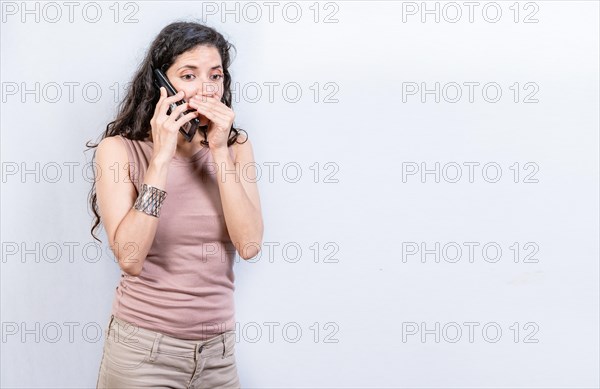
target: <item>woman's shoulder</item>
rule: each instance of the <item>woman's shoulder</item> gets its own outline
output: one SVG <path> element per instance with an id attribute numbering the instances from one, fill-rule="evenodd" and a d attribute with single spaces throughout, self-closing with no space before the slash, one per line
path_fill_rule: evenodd
<path id="1" fill-rule="evenodd" d="M 152 142 L 147 138 L 143 140 L 131 139 L 121 134 L 117 134 L 104 138 L 101 143 L 104 142 L 108 145 L 108 148 L 115 148 L 127 150 L 131 150 L 140 149 L 139 145 L 143 145 L 148 146 L 145 148 L 152 148 Z"/>
<path id="2" fill-rule="evenodd" d="M 123 155 L 126 151 L 122 140 L 117 138 L 121 138 L 126 139 L 120 135 L 115 135 L 113 136 L 109 136 L 102 139 L 98 145 L 97 153 L 101 153 L 105 154 L 116 155 L 120 154 Z"/>
<path id="3" fill-rule="evenodd" d="M 129 160 L 129 154 L 126 146 L 121 139 L 120 135 L 115 136 L 110 136 L 102 139 L 98 145 L 95 155 L 95 159 L 97 164 L 100 169 L 114 169 L 115 163 L 119 166 L 125 166 Z"/>

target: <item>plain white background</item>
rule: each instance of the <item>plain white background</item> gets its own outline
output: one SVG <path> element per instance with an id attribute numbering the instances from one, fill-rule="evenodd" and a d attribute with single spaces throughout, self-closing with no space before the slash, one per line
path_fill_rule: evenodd
<path id="1" fill-rule="evenodd" d="M 329 2 L 275 3 L 271 20 L 267 3 L 134 2 L 76 3 L 70 22 L 66 3 L 2 2 L 1 46 L 2 258 L 1 269 L 2 387 L 95 387 L 104 336 L 119 272 L 102 229 L 100 245 L 90 235 L 92 215 L 87 202 L 92 151 L 85 152 L 85 141 L 96 141 L 114 115 L 119 97 L 156 33 L 171 21 L 201 19 L 221 32 L 238 48 L 230 72 L 237 83 L 236 124 L 249 132 L 263 174 L 259 182 L 265 225 L 263 254 L 252 261 L 236 263 L 237 361 L 242 387 L 599 387 L 598 290 L 598 83 L 599 7 L 596 1 L 475 2 L 471 23 L 465 2 Z M 436 82 L 441 97 L 435 102 Z M 275 85 L 271 100 L 268 85 Z"/>

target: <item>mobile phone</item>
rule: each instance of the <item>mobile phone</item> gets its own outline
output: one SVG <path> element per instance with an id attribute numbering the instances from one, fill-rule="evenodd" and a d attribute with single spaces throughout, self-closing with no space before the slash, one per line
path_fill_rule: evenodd
<path id="1" fill-rule="evenodd" d="M 154 69 L 154 82 L 157 88 L 160 90 L 160 87 L 165 87 L 168 96 L 172 96 L 178 93 L 177 92 L 168 79 L 164 73 L 159 69 Z M 200 124 L 199 118 L 193 118 L 182 126 L 179 130 L 187 141 L 191 142 Z M 184 99 L 179 101 L 171 104 L 167 114 L 170 114 L 177 106 L 185 103 Z M 188 110 L 180 115 L 180 117 L 184 115 L 194 111 L 195 110 Z"/>

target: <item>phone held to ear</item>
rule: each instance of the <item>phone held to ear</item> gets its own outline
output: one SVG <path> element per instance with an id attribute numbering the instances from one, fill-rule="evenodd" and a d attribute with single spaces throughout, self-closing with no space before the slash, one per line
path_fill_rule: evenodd
<path id="1" fill-rule="evenodd" d="M 160 89 L 160 87 L 165 87 L 168 96 L 172 96 L 178 93 L 177 92 L 168 79 L 164 73 L 159 69 L 154 69 L 154 82 L 157 88 Z M 200 124 L 199 118 L 193 118 L 182 126 L 179 130 L 187 141 L 191 142 Z M 167 113 L 169 115 L 177 106 L 185 103 L 185 99 L 183 99 L 175 103 L 172 103 Z M 195 110 L 188 110 L 180 115 L 180 117 L 190 112 L 192 112 Z"/>

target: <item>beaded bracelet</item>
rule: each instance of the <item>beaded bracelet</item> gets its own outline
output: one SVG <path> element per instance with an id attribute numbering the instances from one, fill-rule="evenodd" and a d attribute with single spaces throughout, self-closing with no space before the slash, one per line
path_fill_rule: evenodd
<path id="1" fill-rule="evenodd" d="M 160 209 L 165 198 L 166 198 L 167 192 L 158 188 L 143 183 L 141 190 L 133 207 L 137 210 L 158 218 L 160 214 Z"/>

